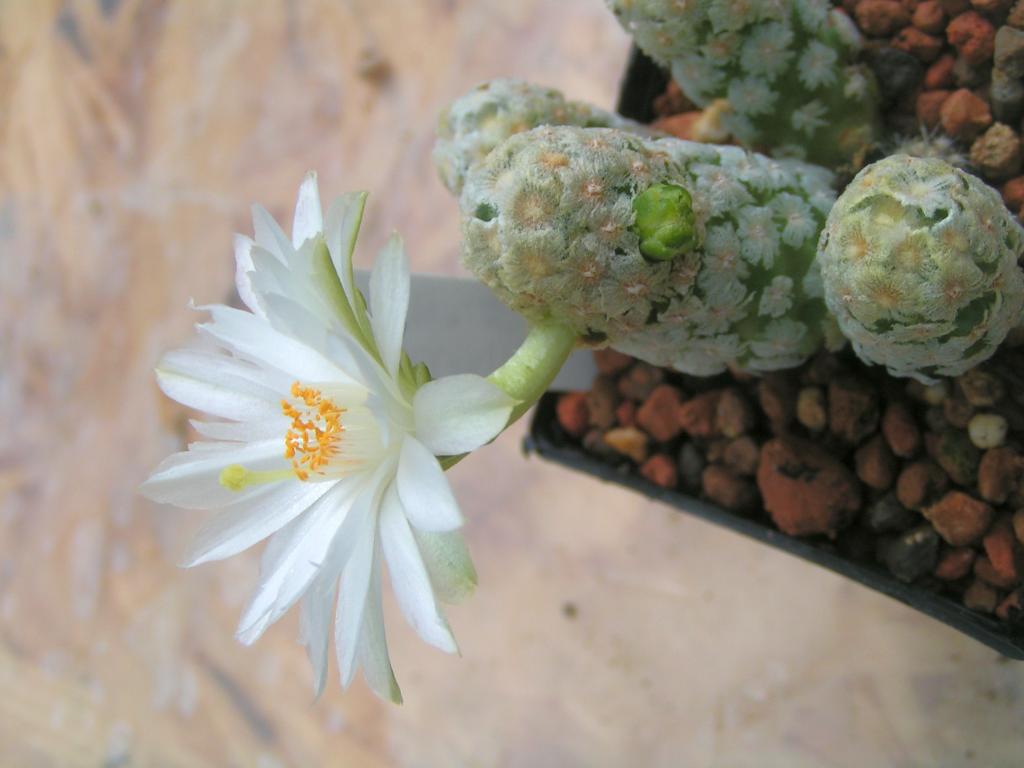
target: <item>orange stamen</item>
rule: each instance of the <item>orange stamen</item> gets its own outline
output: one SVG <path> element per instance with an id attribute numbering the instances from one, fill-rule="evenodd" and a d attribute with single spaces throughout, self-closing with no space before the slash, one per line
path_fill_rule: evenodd
<path id="1" fill-rule="evenodd" d="M 305 407 L 300 409 L 285 399 L 281 401 L 282 414 L 292 419 L 292 423 L 285 436 L 285 458 L 290 459 L 295 476 L 302 481 L 307 481 L 311 472 L 322 474 L 319 470 L 338 453 L 345 427 L 340 419 L 347 409 L 337 406 L 314 387 L 302 387 L 297 380 L 291 387 L 292 398 L 300 400 Z"/>

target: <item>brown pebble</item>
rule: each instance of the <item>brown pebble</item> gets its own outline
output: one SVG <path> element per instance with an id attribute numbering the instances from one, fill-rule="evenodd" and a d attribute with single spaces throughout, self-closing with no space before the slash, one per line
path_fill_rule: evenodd
<path id="1" fill-rule="evenodd" d="M 1010 78 L 1019 78 L 1024 77 L 1024 32 L 1011 26 L 1002 26 L 996 34 L 994 45 L 994 67 Z"/>
<path id="2" fill-rule="evenodd" d="M 676 82 L 671 80 L 663 93 L 654 99 L 654 105 L 655 113 L 660 116 L 676 114 L 682 112 L 693 109 L 694 105 L 684 94 Z"/>
<path id="3" fill-rule="evenodd" d="M 892 42 L 892 47 L 906 52 L 923 62 L 928 63 L 934 61 L 942 51 L 944 46 L 944 41 L 940 38 L 927 33 L 915 27 L 910 26 L 902 29 Z"/>
<path id="4" fill-rule="evenodd" d="M 933 573 L 938 578 L 945 581 L 956 581 L 970 573 L 976 556 L 975 551 L 967 546 L 948 550 L 941 555 Z"/>
<path id="5" fill-rule="evenodd" d="M 983 539 L 983 546 L 988 557 L 996 571 L 1004 578 L 1013 583 L 1018 583 L 1021 578 L 1021 549 L 1014 532 L 1010 516 L 1004 516 L 997 520 Z"/>
<path id="6" fill-rule="evenodd" d="M 754 508 L 757 501 L 757 492 L 752 482 L 737 475 L 727 468 L 719 465 L 712 465 L 705 468 L 702 477 L 702 482 L 705 493 L 709 499 L 727 509 L 735 511 L 742 511 Z"/>
<path id="7" fill-rule="evenodd" d="M 981 12 L 991 15 L 995 15 L 1005 13 L 1013 4 L 1014 0 L 970 0 L 972 7 Z"/>
<path id="8" fill-rule="evenodd" d="M 678 419 L 682 430 L 691 436 L 706 438 L 714 436 L 715 432 L 717 406 L 721 393 L 720 389 L 698 395 L 683 403 L 678 410 Z"/>
<path id="9" fill-rule="evenodd" d="M 683 140 L 694 140 L 694 127 L 704 114 L 701 110 L 689 111 L 660 118 L 652 124 L 652 128 Z"/>
<path id="10" fill-rule="evenodd" d="M 909 509 L 919 510 L 939 497 L 948 487 L 948 477 L 942 469 L 930 460 L 924 459 L 912 463 L 903 468 L 897 479 L 897 498 L 902 505 Z"/>
<path id="11" fill-rule="evenodd" d="M 751 430 L 755 422 L 755 412 L 749 401 L 736 388 L 730 388 L 723 391 L 719 397 L 716 409 L 716 427 L 717 433 L 730 438 L 737 437 L 746 433 Z"/>
<path id="12" fill-rule="evenodd" d="M 585 392 L 567 392 L 559 398 L 556 407 L 556 416 L 559 424 L 566 433 L 575 438 L 583 437 L 589 427 L 589 411 Z"/>
<path id="13" fill-rule="evenodd" d="M 963 398 L 961 393 L 957 392 L 945 400 L 942 405 L 942 414 L 947 425 L 962 429 L 966 429 L 974 413 L 974 408 Z"/>
<path id="14" fill-rule="evenodd" d="M 637 408 L 635 403 L 631 400 L 623 400 L 617 407 L 615 412 L 616 416 L 616 421 L 619 426 L 636 426 L 636 414 Z"/>
<path id="15" fill-rule="evenodd" d="M 857 24 L 861 31 L 870 36 L 885 37 L 891 35 L 908 24 L 911 16 L 898 0 L 861 0 L 857 4 L 854 12 Z"/>
<path id="16" fill-rule="evenodd" d="M 1022 601 L 1020 589 L 1006 596 L 998 605 L 995 611 L 996 616 L 1003 621 L 1011 621 L 1016 620 L 1020 617 L 1022 608 Z"/>
<path id="17" fill-rule="evenodd" d="M 590 425 L 603 430 L 614 426 L 616 419 L 616 408 L 619 402 L 619 397 L 615 383 L 611 377 L 599 375 L 595 378 L 590 391 L 586 395 Z"/>
<path id="18" fill-rule="evenodd" d="M 1003 184 L 1000 191 L 1007 206 L 1010 210 L 1019 210 L 1024 204 L 1024 176 L 1017 176 Z"/>
<path id="19" fill-rule="evenodd" d="M 603 437 L 604 443 L 620 454 L 628 457 L 638 464 L 643 463 L 648 454 L 648 438 L 645 433 L 634 427 L 617 427 L 606 432 Z"/>
<path id="20" fill-rule="evenodd" d="M 941 33 L 945 29 L 946 16 L 941 4 L 936 0 L 926 0 L 917 5 L 912 14 L 912 24 L 919 29 L 932 34 Z"/>
<path id="21" fill-rule="evenodd" d="M 812 442 L 792 437 L 781 437 L 770 440 L 762 447 L 757 479 L 765 507 L 778 527 L 786 533 L 792 535 L 828 534 L 832 536 L 849 522 L 861 505 L 860 487 L 854 475 L 842 464 Z"/>
<path id="22" fill-rule="evenodd" d="M 830 382 L 828 391 L 829 425 L 831 432 L 847 443 L 856 444 L 876 430 L 879 419 L 878 396 L 873 387 L 863 380 L 851 377 L 841 377 Z"/>
<path id="23" fill-rule="evenodd" d="M 948 18 L 949 17 L 954 17 L 966 11 L 970 8 L 970 0 L 938 0 Z"/>
<path id="24" fill-rule="evenodd" d="M 936 503 L 922 508 L 922 513 L 933 525 L 946 542 L 953 546 L 964 546 L 974 543 L 982 537 L 991 523 L 994 513 L 993 509 L 987 504 L 959 491 L 950 491 Z"/>
<path id="25" fill-rule="evenodd" d="M 856 474 L 860 480 L 873 489 L 883 491 L 891 487 L 895 479 L 897 467 L 897 461 L 881 434 L 877 434 L 860 446 L 855 453 Z"/>
<path id="26" fill-rule="evenodd" d="M 984 17 L 975 11 L 969 11 L 954 18 L 946 28 L 946 36 L 950 43 L 966 61 L 974 65 L 985 64 L 994 54 L 995 26 Z"/>
<path id="27" fill-rule="evenodd" d="M 804 387 L 798 394 L 796 406 L 796 415 L 799 423 L 813 432 L 819 432 L 827 426 L 828 418 L 825 394 L 819 387 Z"/>
<path id="28" fill-rule="evenodd" d="M 926 90 L 949 89 L 954 83 L 953 71 L 955 59 L 951 54 L 946 54 L 941 56 L 934 62 L 930 65 L 925 74 L 924 81 L 924 87 Z M 936 108 L 936 125 L 938 121 L 938 109 L 941 105 L 941 102 Z"/>
<path id="29" fill-rule="evenodd" d="M 675 464 L 671 458 L 664 454 L 659 453 L 647 459 L 640 467 L 640 474 L 649 481 L 663 488 L 674 488 L 677 483 L 677 472 Z"/>
<path id="30" fill-rule="evenodd" d="M 1012 587 L 1017 583 L 1015 579 L 1009 578 L 1005 575 L 996 569 L 989 557 L 985 554 L 980 554 L 976 559 L 973 568 L 974 576 L 995 587 L 1002 589 L 1007 589 Z"/>
<path id="31" fill-rule="evenodd" d="M 725 451 L 729 441 L 726 439 L 714 439 L 707 444 L 705 452 L 706 458 L 708 463 L 721 463 L 723 459 Z"/>
<path id="32" fill-rule="evenodd" d="M 992 123 L 992 118 L 988 103 L 964 87 L 954 92 L 942 103 L 940 111 L 940 120 L 943 130 L 951 137 L 966 141 L 971 141 Z"/>
<path id="33" fill-rule="evenodd" d="M 657 386 L 664 381 L 664 370 L 642 362 L 637 362 L 618 379 L 618 391 L 624 397 L 640 402 L 644 401 Z"/>
<path id="34" fill-rule="evenodd" d="M 998 601 L 998 593 L 992 587 L 980 580 L 975 579 L 965 591 L 963 595 L 963 602 L 966 607 L 972 610 L 988 613 L 992 613 L 995 609 Z"/>
<path id="35" fill-rule="evenodd" d="M 973 485 L 979 465 L 981 454 L 978 448 L 974 446 L 969 437 L 963 430 L 947 429 L 939 433 L 928 433 L 925 437 L 925 444 L 929 455 L 949 476 L 955 483 L 965 486 Z"/>
<path id="36" fill-rule="evenodd" d="M 941 123 L 941 108 L 950 95 L 950 90 L 934 90 L 924 91 L 917 95 L 915 106 L 915 112 L 918 119 L 923 125 L 929 128 L 935 128 Z"/>
<path id="37" fill-rule="evenodd" d="M 787 375 L 781 374 L 768 374 L 758 383 L 758 396 L 762 411 L 764 412 L 774 433 L 779 434 L 785 432 L 795 417 L 797 392 L 795 387 Z"/>
<path id="38" fill-rule="evenodd" d="M 1005 386 L 997 376 L 979 368 L 975 368 L 957 378 L 956 383 L 967 400 L 972 405 L 979 408 L 987 408 L 995 405 L 1005 396 Z"/>
<path id="39" fill-rule="evenodd" d="M 1006 20 L 1006 24 L 1017 29 L 1024 29 L 1024 0 L 1018 0 L 1011 9 Z"/>
<path id="40" fill-rule="evenodd" d="M 1024 546 L 1024 509 L 1020 509 L 1013 514 L 1011 518 L 1011 523 L 1018 540 Z"/>
<path id="41" fill-rule="evenodd" d="M 831 381 L 844 372 L 845 368 L 843 363 L 836 355 L 827 353 L 819 353 L 804 367 L 801 378 L 808 385 L 825 386 Z"/>
<path id="42" fill-rule="evenodd" d="M 662 383 L 653 390 L 636 412 L 636 424 L 650 435 L 656 442 L 668 442 L 679 435 L 681 428 L 678 417 L 679 408 L 682 402 L 681 394 L 675 387 Z"/>
<path id="43" fill-rule="evenodd" d="M 1024 459 L 1011 447 L 1001 446 L 984 451 L 978 469 L 978 494 L 984 499 L 995 504 L 1005 503 L 1016 488 L 1024 469 Z"/>
<path id="44" fill-rule="evenodd" d="M 610 348 L 595 350 L 593 354 L 596 367 L 599 373 L 606 375 L 613 376 L 627 369 L 635 362 L 634 358 Z"/>
<path id="45" fill-rule="evenodd" d="M 726 444 L 722 453 L 722 460 L 724 464 L 738 474 L 745 476 L 752 476 L 756 474 L 759 461 L 760 449 L 756 441 L 749 436 L 742 436 L 730 441 Z"/>
<path id="46" fill-rule="evenodd" d="M 921 435 L 910 408 L 901 402 L 893 402 L 888 405 L 883 415 L 881 427 L 885 439 L 893 453 L 898 457 L 907 459 L 912 458 L 919 452 L 921 445 Z"/>
<path id="47" fill-rule="evenodd" d="M 970 151 L 970 160 L 986 178 L 997 181 L 1009 178 L 1019 173 L 1021 166 L 1021 155 L 1020 138 L 1013 129 L 1003 123 L 995 123 L 973 142 Z"/>

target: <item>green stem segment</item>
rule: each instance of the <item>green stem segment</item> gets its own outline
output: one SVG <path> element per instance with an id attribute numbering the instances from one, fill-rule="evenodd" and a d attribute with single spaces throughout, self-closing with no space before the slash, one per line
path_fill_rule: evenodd
<path id="1" fill-rule="evenodd" d="M 512 411 L 506 428 L 520 418 L 546 391 L 574 349 L 577 341 L 576 334 L 567 327 L 551 321 L 532 325 L 525 340 L 513 355 L 487 378 L 517 402 Z M 467 454 L 441 458 L 441 466 L 446 470 L 460 461 Z"/>

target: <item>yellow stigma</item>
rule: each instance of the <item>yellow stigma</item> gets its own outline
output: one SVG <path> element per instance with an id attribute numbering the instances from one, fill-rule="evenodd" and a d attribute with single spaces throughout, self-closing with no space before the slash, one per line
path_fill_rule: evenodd
<path id="1" fill-rule="evenodd" d="M 222 486 L 232 491 L 238 492 L 251 485 L 278 481 L 291 478 L 293 474 L 291 470 L 268 471 L 251 471 L 241 465 L 235 464 L 227 467 L 220 473 L 219 482 Z"/>
<path id="2" fill-rule="evenodd" d="M 297 407 L 285 399 L 281 401 L 282 412 L 293 421 L 285 436 L 285 458 L 290 459 L 295 476 L 302 481 L 308 480 L 310 472 L 317 472 L 337 454 L 345 428 L 340 419 L 347 409 L 336 405 L 321 392 L 313 387 L 303 387 L 296 381 L 291 388 L 291 395 L 305 407 Z"/>
<path id="3" fill-rule="evenodd" d="M 220 475 L 219 481 L 222 486 L 233 491 L 241 491 L 248 483 L 248 479 L 249 471 L 240 465 L 231 465 L 223 470 Z"/>

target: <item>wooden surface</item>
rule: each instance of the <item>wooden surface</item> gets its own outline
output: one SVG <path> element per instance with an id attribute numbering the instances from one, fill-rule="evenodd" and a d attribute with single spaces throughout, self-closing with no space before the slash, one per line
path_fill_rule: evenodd
<path id="1" fill-rule="evenodd" d="M 463 656 L 451 658 L 420 644 L 387 601 L 392 655 L 407 703 L 400 709 L 378 702 L 360 681 L 344 696 L 335 682 L 319 702 L 311 701 L 309 670 L 290 615 L 250 649 L 235 644 L 232 628 L 255 577 L 256 553 L 186 572 L 173 565 L 198 517 L 149 504 L 134 492 L 153 464 L 187 439 L 186 413 L 159 397 L 150 372 L 160 354 L 191 339 L 189 302 L 231 300 L 231 233 L 249 231 L 248 204 L 258 200 L 286 219 L 303 172 L 317 168 L 325 197 L 360 187 L 372 191 L 359 260 L 364 263 L 393 227 L 403 232 L 416 270 L 457 272 L 457 216 L 428 162 L 436 111 L 482 79 L 503 75 L 531 78 L 610 107 L 629 41 L 597 0 L 163 0 L 0 0 L 0 535 L 0 766 L 675 766 L 1012 766 L 1024 755 L 1024 668 L 911 611 L 837 577 L 626 493 L 519 456 L 520 427 L 452 471 L 482 583 L 475 596 L 450 614 Z"/>

